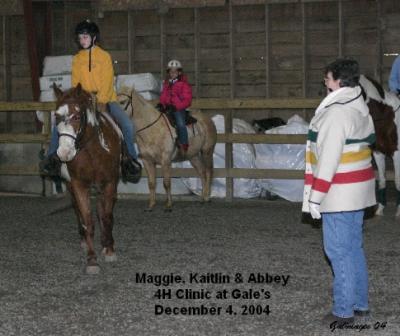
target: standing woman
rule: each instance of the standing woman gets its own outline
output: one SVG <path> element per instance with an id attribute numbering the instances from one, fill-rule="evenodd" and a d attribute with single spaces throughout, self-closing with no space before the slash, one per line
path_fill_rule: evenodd
<path id="1" fill-rule="evenodd" d="M 168 62 L 167 71 L 167 77 L 164 81 L 162 91 L 160 98 L 160 103 L 164 109 L 173 111 L 176 122 L 178 135 L 179 147 L 183 155 L 187 152 L 189 146 L 187 129 L 185 123 L 186 109 L 191 105 L 192 99 L 192 91 L 191 86 L 188 82 L 186 75 L 184 75 L 181 63 L 177 60 L 172 60 Z"/>
<path id="2" fill-rule="evenodd" d="M 353 322 L 355 317 L 369 316 L 368 287 L 368 271 L 363 246 L 363 220 L 365 208 L 376 204 L 375 195 L 375 176 L 371 161 L 371 151 L 369 147 L 375 140 L 374 125 L 359 85 L 359 64 L 353 59 L 338 59 L 325 68 L 325 84 L 328 94 L 320 104 L 311 120 L 306 148 L 306 163 L 303 211 L 310 212 L 314 220 L 322 217 L 323 227 L 323 243 L 325 252 L 331 263 L 334 275 L 333 284 L 333 304 L 331 313 L 324 318 L 324 322 L 328 325 L 335 321 L 340 324 Z"/>
<path id="3" fill-rule="evenodd" d="M 109 112 L 121 129 L 123 135 L 127 153 L 124 153 L 122 161 L 122 171 L 124 180 L 134 183 L 139 181 L 141 174 L 141 166 L 137 159 L 138 156 L 134 146 L 134 128 L 132 122 L 116 101 L 116 93 L 114 89 L 114 74 L 111 55 L 96 44 L 99 42 L 99 29 L 97 25 L 89 20 L 79 22 L 75 29 L 75 37 L 80 50 L 73 58 L 72 65 L 72 87 L 76 87 L 80 83 L 85 91 L 96 93 L 97 103 L 97 107 L 100 112 Z M 52 137 L 48 152 L 47 162 L 42 162 L 41 169 L 44 175 L 48 175 L 46 172 L 56 160 L 58 144 L 58 135 L 57 128 L 53 127 Z"/>

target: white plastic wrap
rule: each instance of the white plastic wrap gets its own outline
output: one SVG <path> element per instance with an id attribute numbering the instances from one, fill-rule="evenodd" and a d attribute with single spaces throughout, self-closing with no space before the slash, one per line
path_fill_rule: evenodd
<path id="1" fill-rule="evenodd" d="M 262 169 L 288 169 L 305 170 L 305 145 L 287 144 L 255 144 L 256 156 L 256 167 Z M 287 179 L 263 179 L 258 181 L 261 188 L 266 190 L 283 198 L 293 202 L 298 202 L 303 200 L 303 193 L 304 183 L 303 179 L 299 180 Z M 287 125 L 278 127 L 265 131 L 265 134 L 307 134 L 309 125 L 300 116 L 296 115 L 288 120 Z"/>
<path id="2" fill-rule="evenodd" d="M 234 168 L 255 168 L 255 152 L 253 144 L 233 144 L 233 164 Z M 256 180 L 242 178 L 234 179 L 234 197 L 243 198 L 250 198 L 259 197 L 261 190 Z M 226 193 L 226 184 L 224 178 L 214 178 L 212 184 L 211 197 L 225 197 Z M 225 144 L 217 144 L 214 153 L 214 168 L 225 168 Z M 244 121 L 239 119 L 233 119 L 233 133 L 255 133 L 255 132 L 251 125 Z M 182 178 L 184 184 L 194 193 L 201 196 L 202 188 L 200 178 Z M 216 126 L 218 133 L 224 133 L 224 117 L 221 115 L 215 115 L 212 119 Z M 181 167 L 188 168 L 192 167 L 189 161 L 174 164 L 175 167 Z"/>
<path id="3" fill-rule="evenodd" d="M 72 60 L 73 56 L 71 55 L 64 55 L 62 56 L 47 56 L 44 58 L 43 65 L 43 76 L 46 76 L 58 74 L 66 74 L 71 73 L 72 69 Z"/>
<path id="4" fill-rule="evenodd" d="M 52 89 L 53 87 L 53 83 L 55 83 L 60 89 L 64 91 L 65 90 L 71 88 L 71 75 L 69 74 L 61 74 L 57 75 L 45 76 L 40 77 L 39 82 L 41 91 L 47 91 Z"/>
<path id="5" fill-rule="evenodd" d="M 132 74 L 118 75 L 117 77 L 116 84 L 117 92 L 124 86 L 131 88 L 134 88 L 138 92 L 143 92 L 150 91 L 154 93 L 160 93 L 161 90 L 160 81 L 159 79 L 150 73 L 143 73 L 139 74 Z"/>
<path id="6" fill-rule="evenodd" d="M 138 92 L 143 98 L 150 101 L 153 100 L 158 100 L 160 95 L 156 93 L 148 91 L 144 91 L 146 92 Z"/>

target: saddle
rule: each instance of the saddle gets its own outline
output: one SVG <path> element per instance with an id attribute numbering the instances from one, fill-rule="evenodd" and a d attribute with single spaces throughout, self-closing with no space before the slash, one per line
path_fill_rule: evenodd
<path id="1" fill-rule="evenodd" d="M 172 127 L 176 128 L 176 123 L 175 119 L 174 112 L 176 112 L 176 108 L 172 105 L 167 105 L 164 109 L 164 106 L 160 104 L 159 103 L 156 107 L 160 112 L 165 114 L 167 117 Z M 188 110 L 185 110 L 185 125 L 190 126 L 196 123 L 197 119 L 192 116 Z"/>

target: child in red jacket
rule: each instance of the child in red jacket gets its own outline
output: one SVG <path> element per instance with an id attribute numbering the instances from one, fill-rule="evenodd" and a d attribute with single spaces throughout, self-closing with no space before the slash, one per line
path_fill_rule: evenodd
<path id="1" fill-rule="evenodd" d="M 182 64 L 177 60 L 172 60 L 168 63 L 167 72 L 167 77 L 164 81 L 160 99 L 160 103 L 164 109 L 173 109 L 177 127 L 178 137 L 180 148 L 183 153 L 187 152 L 188 148 L 188 135 L 185 123 L 185 110 L 191 105 L 192 97 L 192 92 L 191 85 L 188 83 L 187 78 L 183 73 Z"/>

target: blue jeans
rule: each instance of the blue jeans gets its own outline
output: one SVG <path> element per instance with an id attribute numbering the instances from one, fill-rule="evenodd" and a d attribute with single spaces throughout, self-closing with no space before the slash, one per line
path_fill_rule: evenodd
<path id="1" fill-rule="evenodd" d="M 182 144 L 188 144 L 188 136 L 187 129 L 185 123 L 185 117 L 186 113 L 185 110 L 180 110 L 182 111 L 178 111 L 174 112 L 174 116 L 176 121 L 178 135 L 178 139 L 181 145 Z"/>
<path id="2" fill-rule="evenodd" d="M 323 227 L 323 240 L 325 252 L 331 263 L 334 274 L 333 291 L 333 308 L 332 313 L 337 316 L 345 318 L 354 316 L 354 310 L 368 310 L 368 275 L 366 261 L 363 248 L 363 240 L 362 231 L 364 210 L 354 211 L 330 213 L 322 213 Z"/>
<path id="3" fill-rule="evenodd" d="M 47 154 L 48 157 L 56 153 L 57 150 L 59 145 L 59 137 L 58 130 L 56 126 L 53 126 L 52 128 L 52 132 L 49 146 Z"/>
<path id="4" fill-rule="evenodd" d="M 117 102 L 108 102 L 109 110 L 111 115 L 115 120 L 119 126 L 123 135 L 127 150 L 130 156 L 136 159 L 138 156 L 134 144 L 134 139 L 135 133 L 132 121 L 129 118 Z M 48 151 L 48 156 L 52 155 L 57 151 L 59 144 L 59 138 L 58 131 L 56 125 L 52 129 L 52 134 Z"/>
<path id="5" fill-rule="evenodd" d="M 119 126 L 123 135 L 125 144 L 126 144 L 127 150 L 130 156 L 137 159 L 138 157 L 134 144 L 135 132 L 134 126 L 133 128 L 133 123 L 128 116 L 122 109 L 120 105 L 116 101 L 108 103 L 110 113 Z"/>

